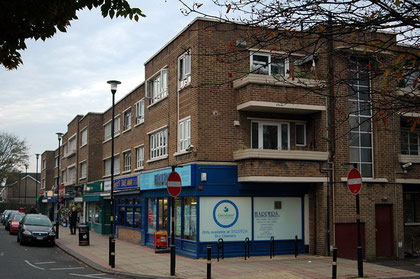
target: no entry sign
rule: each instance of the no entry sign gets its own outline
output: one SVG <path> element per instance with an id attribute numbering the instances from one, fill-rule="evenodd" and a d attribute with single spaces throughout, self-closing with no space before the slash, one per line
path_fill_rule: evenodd
<path id="1" fill-rule="evenodd" d="M 182 184 L 180 175 L 176 172 L 174 171 L 170 173 L 169 177 L 168 175 L 167 185 L 167 189 L 170 196 L 175 197 L 179 195 L 181 191 Z"/>
<path id="2" fill-rule="evenodd" d="M 348 174 L 347 181 L 347 185 L 349 189 L 353 195 L 358 195 L 358 194 L 360 191 L 362 184 L 362 178 L 360 172 L 356 169 L 352 169 Z"/>

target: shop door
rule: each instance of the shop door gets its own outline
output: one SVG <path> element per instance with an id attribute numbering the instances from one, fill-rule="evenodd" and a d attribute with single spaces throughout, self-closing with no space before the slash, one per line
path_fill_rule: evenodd
<path id="1" fill-rule="evenodd" d="M 392 226 L 393 222 L 392 205 L 381 205 L 377 204 L 375 207 L 375 213 L 376 235 L 376 257 L 393 257 L 394 255 L 393 250 L 394 252 L 393 245 L 393 228 Z"/>
<path id="2" fill-rule="evenodd" d="M 357 223 L 339 223 L 335 225 L 336 231 L 336 238 L 335 240 L 338 251 L 338 257 L 342 258 L 351 259 L 357 259 Z M 365 242 L 364 238 L 365 232 L 364 223 L 361 223 L 361 235 L 362 239 L 361 241 L 363 249 L 363 259 L 365 256 Z"/>
<path id="3" fill-rule="evenodd" d="M 159 210 L 158 219 L 159 217 L 158 224 L 158 229 L 169 229 L 168 226 L 168 217 L 169 213 L 168 206 L 168 198 L 163 198 L 158 200 L 159 204 L 158 203 Z"/>

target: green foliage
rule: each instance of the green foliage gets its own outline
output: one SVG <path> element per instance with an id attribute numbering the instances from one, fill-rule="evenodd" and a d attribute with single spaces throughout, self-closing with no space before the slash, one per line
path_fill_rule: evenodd
<path id="1" fill-rule="evenodd" d="M 112 18 L 117 17 L 129 18 L 138 21 L 140 17 L 146 17 L 139 8 L 132 8 L 126 0 L 53 0 L 49 1 L 41 0 L 15 0 L 11 1 L 0 1 L 0 63 L 7 69 L 16 69 L 19 65 L 23 63 L 20 52 L 26 49 L 26 39 L 45 40 L 54 36 L 57 31 L 66 32 L 72 20 L 77 20 L 77 12 L 84 9 L 100 8 L 103 16 Z"/>

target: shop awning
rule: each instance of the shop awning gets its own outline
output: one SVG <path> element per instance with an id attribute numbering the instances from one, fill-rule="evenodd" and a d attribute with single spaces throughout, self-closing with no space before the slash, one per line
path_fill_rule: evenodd
<path id="1" fill-rule="evenodd" d="M 97 194 L 85 194 L 83 197 L 83 201 L 86 202 L 98 202 L 103 200 L 102 195 L 101 197 L 100 193 L 95 193 Z"/>

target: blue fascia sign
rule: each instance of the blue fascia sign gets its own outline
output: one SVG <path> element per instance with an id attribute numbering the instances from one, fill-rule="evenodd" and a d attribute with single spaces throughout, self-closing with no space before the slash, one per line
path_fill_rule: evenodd
<path id="1" fill-rule="evenodd" d="M 128 177 L 117 179 L 114 180 L 114 190 L 131 189 L 140 187 L 138 185 L 138 181 L 137 176 L 130 176 L 132 177 Z"/>
<path id="2" fill-rule="evenodd" d="M 146 173 L 140 174 L 140 188 L 143 192 L 143 190 L 150 190 L 163 189 L 167 187 L 167 179 L 172 170 L 170 168 L 162 170 Z M 191 165 L 187 165 L 180 168 L 175 168 L 175 171 L 181 176 L 182 187 L 192 186 L 191 173 Z"/>

